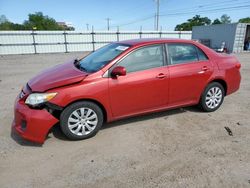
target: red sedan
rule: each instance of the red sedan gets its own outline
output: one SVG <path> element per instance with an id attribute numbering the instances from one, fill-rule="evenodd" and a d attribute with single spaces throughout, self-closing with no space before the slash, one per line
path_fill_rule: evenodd
<path id="1" fill-rule="evenodd" d="M 101 127 L 104 122 L 108 122 L 127 117 L 174 108 L 199 104 L 203 111 L 210 112 L 217 110 L 223 102 L 224 96 L 231 94 L 239 89 L 241 77 L 239 69 L 241 65 L 233 55 L 219 54 L 197 42 L 189 40 L 165 39 L 140 39 L 136 40 L 122 41 L 109 44 L 81 59 L 56 66 L 39 74 L 28 82 L 24 87 L 16 100 L 15 107 L 15 118 L 12 126 L 23 138 L 36 142 L 43 143 L 49 131 L 59 121 L 62 132 L 70 139 L 76 140 L 88 138 L 95 135 Z"/>

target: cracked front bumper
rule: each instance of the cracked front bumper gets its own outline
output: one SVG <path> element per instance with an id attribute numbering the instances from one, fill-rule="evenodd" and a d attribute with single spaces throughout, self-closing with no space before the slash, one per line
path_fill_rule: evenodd
<path id="1" fill-rule="evenodd" d="M 32 109 L 27 106 L 24 102 L 24 101 L 20 100 L 17 98 L 14 109 L 14 119 L 12 125 L 12 129 L 20 135 L 21 137 L 30 141 L 36 142 L 42 144 L 43 144 L 46 138 L 49 131 L 59 120 L 50 114 L 47 110 L 43 109 Z"/>

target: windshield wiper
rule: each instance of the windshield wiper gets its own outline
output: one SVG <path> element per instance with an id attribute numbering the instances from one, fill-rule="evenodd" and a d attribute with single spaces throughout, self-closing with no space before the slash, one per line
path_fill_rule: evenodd
<path id="1" fill-rule="evenodd" d="M 80 66 L 80 62 L 78 58 L 77 57 L 74 61 L 74 64 L 76 68 L 80 69 L 81 67 Z"/>
<path id="2" fill-rule="evenodd" d="M 79 68 L 81 71 L 88 72 L 87 69 L 79 65 Z"/>
<path id="3" fill-rule="evenodd" d="M 74 59 L 74 64 L 79 64 L 80 62 L 78 58 Z"/>
<path id="4" fill-rule="evenodd" d="M 87 72 L 88 72 L 87 69 L 81 66 L 80 61 L 77 57 L 74 61 L 74 65 L 77 66 L 75 67 L 82 71 Z"/>

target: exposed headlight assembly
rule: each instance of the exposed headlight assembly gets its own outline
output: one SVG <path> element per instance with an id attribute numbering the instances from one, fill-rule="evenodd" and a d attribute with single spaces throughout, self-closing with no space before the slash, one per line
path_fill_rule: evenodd
<path id="1" fill-rule="evenodd" d="M 57 93 L 33 93 L 29 95 L 26 100 L 25 103 L 32 106 L 37 106 L 41 104 L 49 101 L 57 95 Z"/>

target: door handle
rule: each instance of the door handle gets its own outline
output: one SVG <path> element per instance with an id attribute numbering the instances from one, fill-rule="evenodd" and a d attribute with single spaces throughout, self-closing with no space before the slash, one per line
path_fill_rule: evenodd
<path id="1" fill-rule="evenodd" d="M 161 79 L 166 77 L 166 75 L 162 73 L 159 74 L 155 77 Z"/>
<path id="2" fill-rule="evenodd" d="M 204 71 L 206 71 L 210 69 L 206 66 L 203 66 L 202 69 Z"/>
<path id="3" fill-rule="evenodd" d="M 198 74 L 202 74 L 209 70 L 210 69 L 206 66 L 203 66 L 201 70 L 201 71 L 198 72 Z"/>

